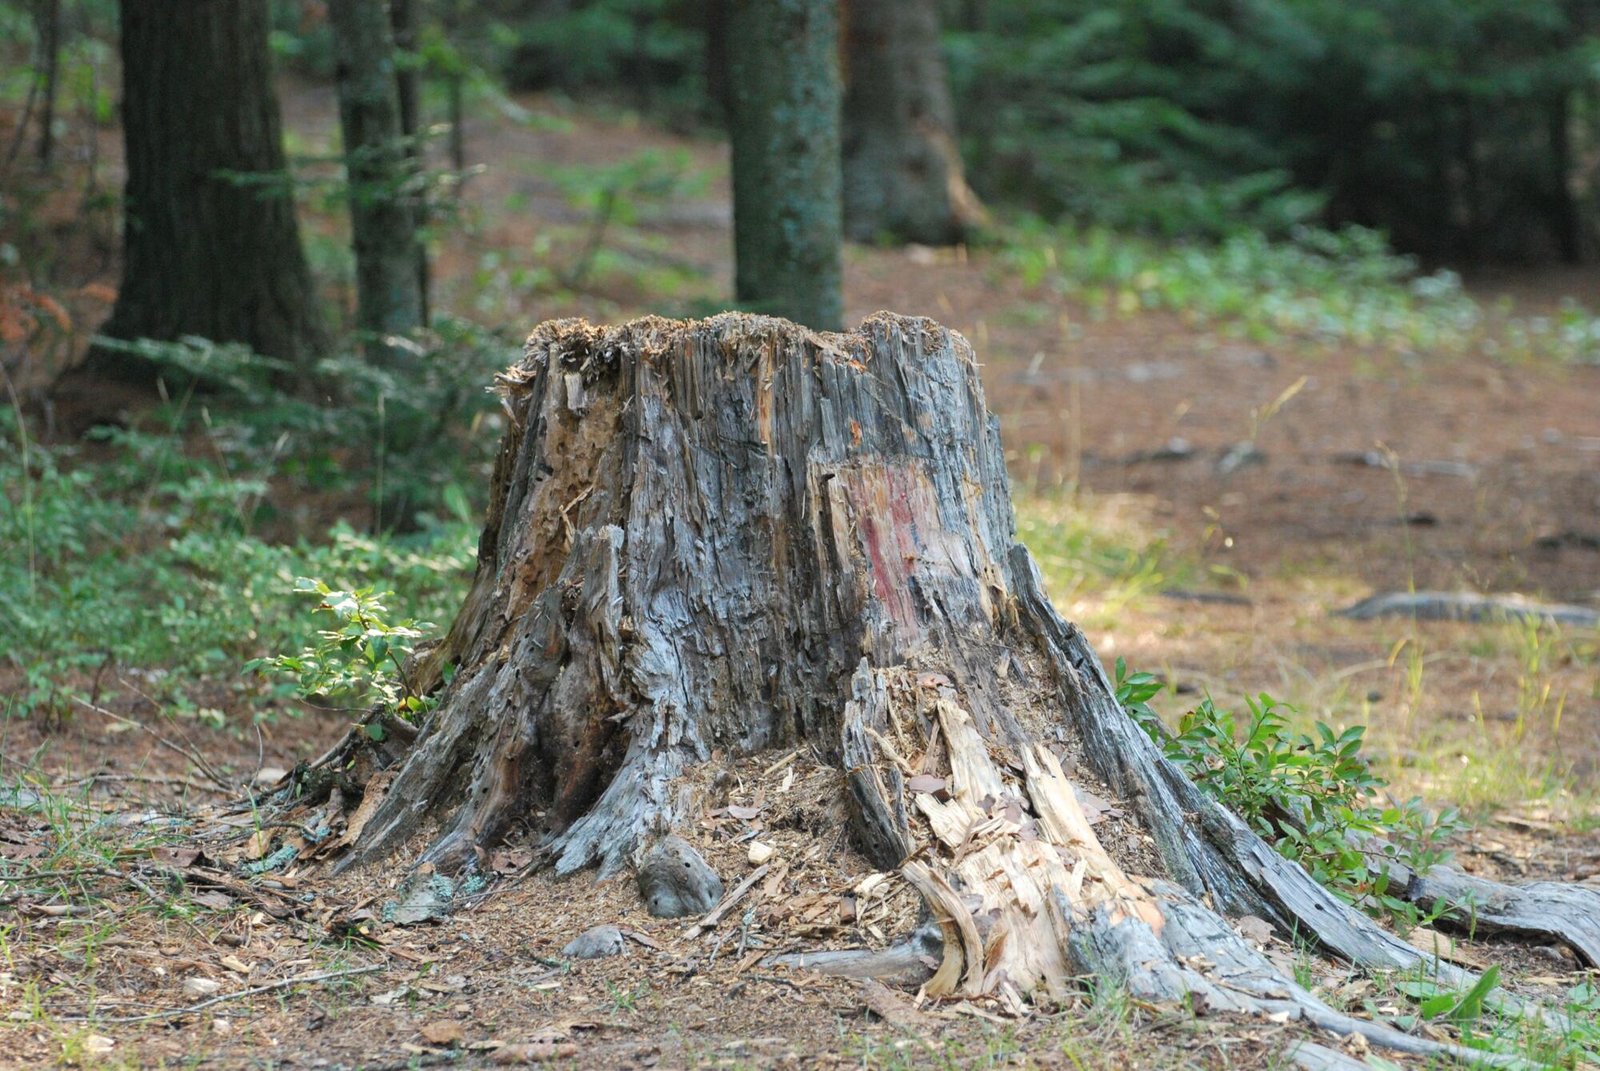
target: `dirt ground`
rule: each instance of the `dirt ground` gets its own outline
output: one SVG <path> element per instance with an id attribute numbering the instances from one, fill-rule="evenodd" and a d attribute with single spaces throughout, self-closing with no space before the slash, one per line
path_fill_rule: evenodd
<path id="1" fill-rule="evenodd" d="M 1206 691 L 1229 703 L 1263 688 L 1334 724 L 1364 721 L 1398 791 L 1476 808 L 1479 824 L 1457 845 L 1468 868 L 1508 877 L 1600 877 L 1600 662 L 1594 629 L 1338 618 L 1334 612 L 1375 591 L 1426 589 L 1508 592 L 1594 606 L 1600 596 L 1600 369 L 1242 342 L 1159 313 L 1095 320 L 1075 303 L 1023 287 L 988 251 L 850 248 L 846 260 L 848 320 L 881 308 L 937 318 L 973 339 L 1006 441 L 1026 532 L 1046 531 L 1080 513 L 1149 551 L 1150 573 L 1139 587 L 1057 584 L 1062 613 L 1083 623 L 1103 657 L 1160 672 L 1187 697 Z M 255 828 L 183 753 L 199 752 L 230 787 L 320 753 L 346 726 L 334 717 L 282 719 L 251 735 L 180 725 L 127 691 L 62 725 L 0 723 L 5 781 L 71 804 L 0 798 L 0 855 L 18 864 L 69 841 L 105 857 L 104 871 L 0 882 L 0 1066 L 396 1067 L 541 1061 L 574 1067 L 1275 1066 L 1288 1028 L 1185 1016 L 1165 1009 L 1070 1007 L 1018 1021 L 981 1002 L 873 1014 L 855 984 L 760 969 L 751 954 L 794 940 L 879 944 L 905 919 L 906 895 L 857 895 L 870 870 L 837 839 L 830 774 L 801 755 L 774 771 L 775 755 L 730 767 L 727 803 L 692 832 L 731 883 L 749 874 L 748 839 L 773 843 L 784 872 L 754 885 L 745 908 L 705 935 L 646 917 L 629 882 L 522 875 L 518 843 L 495 857 L 505 879 L 444 922 L 397 928 L 382 920 L 403 868 L 333 877 L 314 865 L 239 877 L 297 832 Z M 682 151 L 708 181 L 700 193 L 644 212 L 640 255 L 692 278 L 668 309 L 694 308 L 731 289 L 726 153 L 713 142 L 672 136 L 630 118 L 541 98 L 517 103 L 552 120 L 528 125 L 481 117 L 468 128 L 469 157 L 486 168 L 466 183 L 460 227 L 440 238 L 438 302 L 470 314 L 485 292 L 524 327 L 553 315 L 613 319 L 660 309 L 661 300 L 601 281 L 582 294 L 521 293 L 507 269 L 573 253 L 588 221 L 553 184 L 550 168 L 611 164 L 642 150 Z M 1464 954 L 1511 968 L 1533 990 L 1572 983 L 1575 964 L 1555 949 L 1474 945 Z M 286 85 L 285 114 L 304 152 L 325 147 L 335 124 L 331 89 Z M 580 930 L 613 922 L 629 934 L 625 957 L 575 964 L 560 949 Z M 1600 279 L 1571 274 L 1484 281 L 1482 291 L 1547 301 Z M 85 320 L 116 275 L 106 259 L 82 278 Z M 1311 964 L 1312 979 L 1329 994 L 1360 985 L 1333 964 Z M 115 184 L 115 132 L 102 132 L 101 183 Z M 1304 386 L 1264 423 L 1256 415 L 1303 378 Z M 314 219 L 308 230 L 337 241 L 337 223 Z M 1242 442 L 1254 447 L 1237 469 L 1222 462 Z"/>

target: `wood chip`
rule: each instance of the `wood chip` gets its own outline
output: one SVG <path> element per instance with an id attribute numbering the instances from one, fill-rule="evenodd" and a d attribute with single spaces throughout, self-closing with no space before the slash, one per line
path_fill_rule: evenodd
<path id="1" fill-rule="evenodd" d="M 862 979 L 858 984 L 858 994 L 866 1007 L 881 1019 L 892 1026 L 905 1029 L 920 1029 L 927 1021 L 928 1017 L 920 1011 L 903 995 L 889 988 L 875 979 Z"/>
<path id="2" fill-rule="evenodd" d="M 509 1044 L 495 1050 L 489 1058 L 492 1063 L 500 1065 L 511 1065 L 529 1063 L 541 1063 L 574 1058 L 578 1055 L 579 1047 L 575 1042 L 565 1041 L 559 1042 L 537 1041 L 528 1043 Z"/>
<path id="3" fill-rule="evenodd" d="M 444 1046 L 460 1045 L 464 1040 L 464 1031 L 461 1023 L 453 1020 L 440 1020 L 427 1023 L 422 1026 L 420 1032 L 425 1041 L 433 1045 Z"/>

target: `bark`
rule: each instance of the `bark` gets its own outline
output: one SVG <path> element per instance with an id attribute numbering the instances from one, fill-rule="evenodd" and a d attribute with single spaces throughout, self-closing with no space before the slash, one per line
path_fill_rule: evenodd
<path id="1" fill-rule="evenodd" d="M 59 81 L 59 60 L 61 45 L 62 17 L 60 0 L 36 0 L 35 20 L 39 36 L 39 47 L 42 66 L 40 129 L 37 150 L 37 159 L 41 168 L 49 168 L 53 159 L 55 139 L 54 123 Z"/>
<path id="2" fill-rule="evenodd" d="M 464 125 L 464 88 L 465 76 L 462 66 L 465 59 L 457 54 L 445 73 L 449 135 L 449 150 L 452 168 L 459 182 L 466 168 L 466 151 Z M 447 0 L 441 17 L 443 34 L 453 48 L 459 48 L 457 34 L 464 0 Z"/>
<path id="3" fill-rule="evenodd" d="M 1571 97 L 1569 92 L 1562 90 L 1556 93 L 1549 104 L 1547 114 L 1550 174 L 1547 218 L 1553 240 L 1563 262 L 1575 265 L 1583 261 L 1582 221 L 1581 212 L 1571 188 L 1574 164 L 1574 157 L 1570 127 L 1571 121 Z"/>
<path id="4" fill-rule="evenodd" d="M 370 782 L 344 864 L 380 860 L 415 831 L 432 840 L 418 861 L 447 872 L 467 868 L 513 824 L 541 828 L 546 862 L 561 874 L 595 864 L 603 875 L 637 863 L 648 846 L 695 821 L 699 805 L 682 774 L 713 756 L 806 746 L 841 767 L 857 846 L 879 869 L 897 869 L 930 905 L 932 922 L 886 952 L 788 955 L 775 963 L 920 983 L 929 996 L 991 994 L 1019 1009 L 1026 999 L 1062 999 L 1083 974 L 1117 981 L 1140 1000 L 1191 1001 L 1214 1010 L 1291 1017 L 1407 1052 L 1464 1056 L 1464 1050 L 1344 1016 L 1296 984 L 1235 932 L 1222 915 L 1254 914 L 1353 963 L 1386 970 L 1425 967 L 1444 984 L 1471 985 L 1473 976 L 1421 953 L 1338 900 L 1185 778 L 1125 713 L 1084 635 L 1054 612 L 1027 549 L 1017 544 L 997 424 L 987 411 L 968 343 L 930 321 L 876 314 L 850 334 L 819 334 L 776 319 L 730 314 L 694 324 L 652 318 L 609 329 L 569 320 L 543 324 L 499 384 L 511 422 L 498 459 L 476 577 L 450 633 L 408 673 L 426 689 L 457 668 L 420 733 Z M 1078 789 L 1118 799 L 1127 816 L 1092 824 Z M 1496 924 L 1527 930 L 1513 890 L 1495 889 Z M 1538 888 L 1538 902 L 1593 911 L 1584 897 Z M 1592 923 L 1552 935 L 1592 949 Z M 1517 1013 L 1535 1013 L 1500 992 L 1490 1002 Z M 931 947 L 942 957 L 931 975 L 920 964 Z M 724 897 L 725 913 L 759 872 Z M 1474 1053 L 1472 1058 L 1511 1067 L 1519 1061 Z"/>
<path id="5" fill-rule="evenodd" d="M 837 12 L 833 0 L 727 0 L 729 126 L 732 154 L 737 301 L 751 308 L 825 330 L 836 330 L 842 323 L 840 108 Z"/>
<path id="6" fill-rule="evenodd" d="M 422 74 L 417 40 L 418 26 L 415 0 L 390 0 L 389 7 L 396 57 L 396 84 L 401 134 L 410 171 L 414 176 L 421 176 L 425 166 L 421 105 Z M 420 238 L 415 243 L 415 267 L 420 307 L 419 319 L 422 326 L 429 324 L 430 272 L 426 248 Z M 420 229 L 427 224 L 426 202 L 419 192 L 415 209 L 415 224 Z"/>
<path id="7" fill-rule="evenodd" d="M 885 237 L 937 245 L 958 241 L 972 228 L 984 222 L 985 212 L 965 181 L 941 42 L 937 0 L 848 0 L 845 23 L 846 90 L 843 105 L 843 197 L 846 232 L 852 239 L 865 241 Z"/>
<path id="8" fill-rule="evenodd" d="M 357 325 L 367 340 L 369 354 L 395 365 L 410 363 L 409 350 L 388 340 L 413 334 L 423 324 L 423 298 L 418 276 L 416 177 L 404 134 L 390 21 L 382 0 L 333 0 L 328 9 L 334 38 L 341 127 L 348 178 L 353 249 L 356 263 Z"/>
<path id="9" fill-rule="evenodd" d="M 299 242 L 292 187 L 283 153 L 279 112 L 271 81 L 266 0 L 207 0 L 179 5 L 166 0 L 126 0 L 120 7 L 124 134 L 127 160 L 122 283 L 111 318 L 100 333 L 115 338 L 172 340 L 188 335 L 246 343 L 256 352 L 305 366 L 325 349 L 311 279 Z M 91 354 L 90 371 L 136 379 L 153 375 L 147 365 L 109 349 Z"/>

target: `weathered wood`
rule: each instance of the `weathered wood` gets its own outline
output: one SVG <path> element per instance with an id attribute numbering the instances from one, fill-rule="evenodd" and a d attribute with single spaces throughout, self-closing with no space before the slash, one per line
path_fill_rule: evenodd
<path id="1" fill-rule="evenodd" d="M 937 922 L 929 922 L 919 927 L 905 938 L 882 950 L 860 949 L 830 950 L 778 954 L 764 958 L 763 966 L 780 966 L 808 970 L 839 977 L 876 980 L 914 986 L 921 986 L 930 979 L 943 956 L 945 937 L 943 928 Z"/>
<path id="2" fill-rule="evenodd" d="M 637 877 L 640 894 L 650 914 L 657 917 L 675 918 L 712 911 L 722 897 L 724 883 L 694 847 L 678 836 L 666 836 L 641 861 Z"/>
<path id="3" fill-rule="evenodd" d="M 1051 607 L 1029 552 L 1016 542 L 1000 442 L 966 341 L 928 321 L 878 314 L 847 335 L 818 334 L 778 320 L 730 314 L 694 324 L 652 319 L 606 329 L 571 320 L 542 325 L 530 339 L 524 360 L 499 378 L 512 424 L 502 445 L 474 584 L 448 636 L 412 668 L 414 679 L 437 684 L 447 663 L 458 668 L 347 858 L 376 860 L 414 830 L 436 821 L 424 860 L 444 870 L 469 866 L 512 824 L 534 825 L 557 872 L 597 864 L 603 874 L 638 862 L 641 849 L 700 813 L 682 773 L 712 756 L 806 747 L 843 766 L 859 847 L 882 869 L 896 868 L 929 905 L 929 923 L 887 952 L 790 952 L 768 961 L 839 973 L 919 981 L 928 996 L 993 994 L 1008 1006 L 1066 996 L 1085 972 L 1116 980 L 1144 1000 L 1198 1000 L 1218 1010 L 1288 1016 L 1405 1052 L 1464 1058 L 1466 1051 L 1338 1014 L 1284 976 L 1228 927 L 1221 914 L 1256 915 L 1357 965 L 1387 970 L 1424 967 L 1444 985 L 1472 986 L 1477 976 L 1414 949 L 1329 893 L 1186 778 L 1117 704 L 1113 687 L 1082 633 Z M 1135 821 L 1109 849 L 1079 802 L 1078 788 L 1114 797 Z M 1510 929 L 1522 906 L 1510 892 L 1497 910 Z M 1533 1011 L 1499 991 L 1488 1003 L 1518 1013 Z M 1473 1053 L 1477 1061 L 1519 1067 L 1517 1061 Z"/>
<path id="4" fill-rule="evenodd" d="M 1503 933 L 1555 941 L 1569 946 L 1588 967 L 1600 967 L 1600 886 L 1539 881 L 1515 887 L 1442 867 L 1434 867 L 1425 874 L 1394 882 L 1402 897 L 1431 914 L 1439 911 L 1445 923 L 1480 936 Z"/>
<path id="5" fill-rule="evenodd" d="M 1389 616 L 1411 617 L 1423 620 L 1443 620 L 1477 622 L 1491 621 L 1530 620 L 1551 624 L 1592 627 L 1600 623 L 1600 610 L 1570 604 L 1544 603 L 1519 594 L 1488 595 L 1458 592 L 1423 591 L 1419 592 L 1391 592 L 1375 594 L 1339 612 L 1339 616 L 1360 620 Z"/>

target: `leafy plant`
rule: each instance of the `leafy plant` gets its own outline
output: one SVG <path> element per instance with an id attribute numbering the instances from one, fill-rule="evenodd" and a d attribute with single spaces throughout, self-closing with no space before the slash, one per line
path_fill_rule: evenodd
<path id="1" fill-rule="evenodd" d="M 1117 698 L 1124 708 L 1203 791 L 1227 805 L 1282 854 L 1302 864 L 1315 880 L 1357 905 L 1413 923 L 1421 920 L 1416 907 L 1389 893 L 1389 861 L 1423 871 L 1449 857 L 1443 840 L 1460 825 L 1453 809 L 1431 816 L 1415 798 L 1399 805 L 1376 802 L 1387 783 L 1373 773 L 1360 751 L 1365 727 L 1356 725 L 1339 732 L 1319 721 L 1310 735 L 1292 730 L 1287 716 L 1293 709 L 1264 693 L 1246 701 L 1245 718 L 1217 707 L 1209 697 L 1181 717 L 1175 732 L 1168 732 L 1149 702 L 1161 691 L 1162 684 L 1149 673 L 1128 673 L 1123 659 L 1116 661 Z"/>
<path id="2" fill-rule="evenodd" d="M 292 589 L 293 577 L 316 573 L 355 588 L 363 577 L 384 576 L 396 588 L 400 617 L 434 618 L 451 612 L 473 564 L 476 530 L 468 503 L 445 489 L 441 506 L 448 519 L 430 516 L 420 531 L 402 536 L 362 534 L 344 522 L 308 526 L 305 536 L 279 542 L 255 533 L 258 526 L 273 519 L 262 503 L 264 487 L 295 485 L 286 457 L 270 468 L 270 447 L 257 464 L 239 438 L 199 439 L 212 455 L 209 460 L 180 434 L 117 430 L 92 448 L 41 445 L 28 436 L 14 410 L 0 410 L 0 545 L 14 550 L 0 556 L 0 716 L 63 716 L 104 691 L 127 685 L 185 712 L 221 719 L 185 699 L 194 684 L 209 676 L 227 675 L 244 660 L 272 651 L 292 651 L 317 640 Z"/>
<path id="3" fill-rule="evenodd" d="M 321 580 L 301 576 L 295 580 L 294 591 L 319 598 L 314 611 L 331 615 L 337 624 L 317 632 L 317 642 L 294 655 L 280 654 L 252 660 L 245 665 L 245 672 L 275 671 L 296 677 L 301 698 L 335 698 L 363 707 L 378 704 L 410 720 L 430 710 L 436 701 L 415 691 L 407 677 L 404 662 L 420 639 L 434 627 L 432 623 L 406 619 L 389 621 L 384 601 L 392 592 L 375 593 L 371 588 L 335 590 Z"/>

